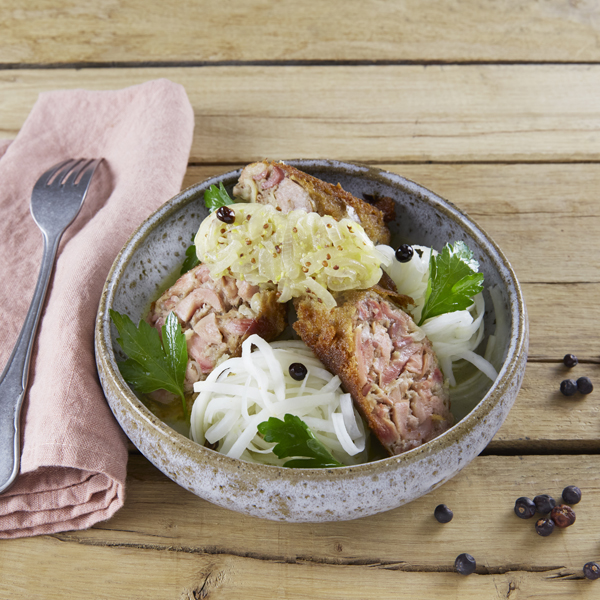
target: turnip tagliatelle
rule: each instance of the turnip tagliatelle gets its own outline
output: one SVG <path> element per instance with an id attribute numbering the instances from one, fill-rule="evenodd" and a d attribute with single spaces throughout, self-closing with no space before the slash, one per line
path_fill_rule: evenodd
<path id="1" fill-rule="evenodd" d="M 191 415 L 191 438 L 201 445 L 208 444 L 227 456 L 265 464 L 282 465 L 288 459 L 279 459 L 272 451 L 275 444 L 266 442 L 258 432 L 258 425 L 272 417 L 283 419 L 286 413 L 300 417 L 316 437 L 341 464 L 350 465 L 366 461 L 364 424 L 353 406 L 351 395 L 342 392 L 340 378 L 328 372 L 305 344 L 299 341 L 282 341 L 269 344 L 257 335 L 252 335 L 242 344 L 242 356 L 227 360 L 213 370 L 206 380 L 194 384 L 194 391 L 199 393 L 194 403 Z M 289 373 L 290 364 L 301 362 L 308 371 L 303 381 L 294 380 Z"/>

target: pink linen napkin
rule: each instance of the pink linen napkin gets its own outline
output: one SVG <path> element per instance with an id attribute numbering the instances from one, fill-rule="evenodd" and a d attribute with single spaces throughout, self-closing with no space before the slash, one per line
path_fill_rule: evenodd
<path id="1" fill-rule="evenodd" d="M 130 234 L 150 213 L 180 190 L 190 151 L 194 124 L 193 112 L 183 87 L 166 80 L 158 80 L 117 91 L 61 91 L 42 93 L 14 142 L 0 142 L 0 321 L 0 371 L 4 369 L 22 325 L 35 287 L 42 254 L 42 237 L 28 210 L 32 188 L 41 174 L 56 163 L 69 158 L 105 158 L 95 176 L 81 212 L 63 237 L 32 357 L 28 395 L 24 403 L 21 472 L 15 484 L 0 497 L 0 538 L 22 537 L 88 527 L 113 515 L 123 504 L 127 457 L 126 439 L 106 403 L 97 375 L 94 356 L 94 322 L 103 285 L 113 260 Z"/>

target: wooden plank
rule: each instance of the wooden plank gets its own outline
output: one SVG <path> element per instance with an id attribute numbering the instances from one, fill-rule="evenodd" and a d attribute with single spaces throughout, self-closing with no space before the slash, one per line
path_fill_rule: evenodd
<path id="1" fill-rule="evenodd" d="M 565 285 L 539 284 L 523 284 L 523 289 L 529 317 L 530 333 L 529 355 L 530 359 L 550 361 L 561 360 L 566 353 L 573 353 L 583 359 L 597 361 L 600 353 L 600 305 L 597 300 L 600 290 L 600 284 L 569 284 Z"/>
<path id="2" fill-rule="evenodd" d="M 600 451 L 600 364 L 580 364 L 572 369 L 568 369 L 561 363 L 534 363 L 530 362 L 527 366 L 522 387 L 517 398 L 506 420 L 487 448 L 486 452 L 508 451 L 516 453 L 521 452 L 546 452 L 551 453 L 565 451 Z M 567 398 L 560 393 L 560 381 L 569 378 L 576 379 L 582 376 L 588 376 L 596 386 L 596 390 L 589 395 L 577 395 Z"/>
<path id="3" fill-rule="evenodd" d="M 38 597 L 48 600 L 63 600 L 66 591 L 73 598 L 92 597 L 99 600 L 162 600 L 166 598 L 232 600 L 251 598 L 255 600 L 271 600 L 275 597 L 290 600 L 364 600 L 375 596 L 382 600 L 434 600 L 447 599 L 475 600 L 498 598 L 521 600 L 536 598 L 574 598 L 589 600 L 597 598 L 598 585 L 563 569 L 552 569 L 540 573 L 514 572 L 487 575 L 474 574 L 468 577 L 446 572 L 420 573 L 397 570 L 394 565 L 378 565 L 335 566 L 303 562 L 283 563 L 219 555 L 215 556 L 162 550 L 97 547 L 82 548 L 76 545 L 64 545 L 54 540 L 15 540 L 0 569 L 7 575 L 0 583 L 0 593 L 3 599 L 22 600 Z M 31 560 L 35 560 L 35 577 L 28 568 Z"/>
<path id="4" fill-rule="evenodd" d="M 485 454 L 506 453 L 517 454 L 579 452 L 600 453 L 600 365 L 587 363 L 579 364 L 576 368 L 569 370 L 557 360 L 553 363 L 528 362 L 522 386 L 517 398 L 503 425 L 485 449 Z M 587 396 L 578 394 L 568 399 L 560 393 L 560 381 L 569 378 L 576 379 L 582 376 L 588 376 L 596 387 L 595 391 Z M 134 454 L 140 453 L 131 442 L 128 449 Z"/>
<path id="5" fill-rule="evenodd" d="M 81 548 L 77 545 L 65 545 L 53 540 L 15 540 L 0 569 L 4 572 L 0 590 L 3 599 L 22 600 L 38 597 L 48 600 L 62 600 L 67 590 L 70 598 L 92 597 L 99 600 L 162 600 L 166 598 L 232 600 L 251 598 L 255 600 L 271 600 L 275 597 L 290 600 L 364 600 L 375 596 L 382 600 L 419 600 L 503 598 L 522 600 L 533 598 L 575 598 L 589 600 L 597 598 L 597 584 L 583 579 L 580 571 L 573 573 L 564 569 L 552 569 L 537 573 L 514 571 L 497 574 L 474 574 L 468 577 L 446 572 L 423 573 L 401 571 L 394 565 L 370 565 L 338 566 L 300 561 L 290 563 L 199 553 L 189 553 L 165 550 L 98 547 Z M 35 559 L 35 577 L 28 567 Z"/>
<path id="6" fill-rule="evenodd" d="M 600 117 L 594 99 L 600 96 L 600 65 L 539 66 L 523 65 L 323 67 L 239 67 L 49 70 L 17 70 L 0 72 L 0 139 L 15 136 L 40 92 L 57 88 L 115 89 L 164 76 L 185 86 L 196 114 L 196 127 L 191 155 L 192 162 L 245 162 L 267 156 L 282 158 L 321 157 L 367 162 L 432 161 L 576 161 L 600 159 Z"/>
<path id="7" fill-rule="evenodd" d="M 579 364 L 575 369 L 568 369 L 560 362 L 558 356 L 554 363 L 528 362 L 522 386 L 517 398 L 506 420 L 485 450 L 485 454 L 506 453 L 516 454 L 578 452 L 589 452 L 600 453 L 600 364 Z M 597 388 L 589 395 L 577 395 L 567 398 L 560 393 L 560 381 L 569 378 L 576 379 L 582 376 L 588 376 Z M 130 452 L 139 453 L 134 445 L 130 444 Z"/>
<path id="8" fill-rule="evenodd" d="M 40 0 L 28 1 L 26 5 L 18 0 L 4 0 L 3 5 L 3 34 L 0 44 L 0 62 L 5 63 L 72 63 L 126 61 L 343 60 L 428 61 L 597 61 L 600 57 L 597 41 L 597 8 L 590 2 L 563 2 L 559 0 L 524 3 L 514 0 L 502 0 L 491 4 L 469 0 L 457 2 L 407 0 L 403 2 L 361 0 L 321 2 L 310 0 L 300 3 L 288 0 L 272 3 L 250 0 L 243 3 L 223 2 L 181 3 L 133 0 L 122 0 L 117 4 L 109 0 L 102 0 L 85 7 L 73 0 L 65 0 L 54 7 Z"/>
<path id="9" fill-rule="evenodd" d="M 580 576 L 583 563 L 598 559 L 597 548 L 600 475 L 596 456 L 480 456 L 441 488 L 407 505 L 379 515 L 346 522 L 314 524 L 292 524 L 258 520 L 209 504 L 171 482 L 139 455 L 130 459 L 126 505 L 110 520 L 86 531 L 61 533 L 34 541 L 14 541 L 1 544 L 0 581 L 10 581 L 9 573 L 20 573 L 24 564 L 46 564 L 44 572 L 52 572 L 52 565 L 68 564 L 75 572 L 81 562 L 88 562 L 90 570 L 81 573 L 82 581 L 88 581 L 105 570 L 100 562 L 101 548 L 115 565 L 121 564 L 121 581 L 136 572 L 140 582 L 162 576 L 172 568 L 169 582 L 178 581 L 182 574 L 206 576 L 207 565 L 219 565 L 224 557 L 232 561 L 223 576 L 229 580 L 240 577 L 253 587 L 263 578 L 262 567 L 286 564 L 336 568 L 331 579 L 339 581 L 339 590 L 348 592 L 355 584 L 344 577 L 366 566 L 372 575 L 371 585 L 389 586 L 385 573 L 395 573 L 395 581 L 405 581 L 406 572 L 452 571 L 455 557 L 465 551 L 477 558 L 479 574 L 503 574 L 515 571 L 535 574 L 537 580 L 556 585 L 556 574 Z M 554 532 L 549 538 L 542 538 L 534 532 L 534 520 L 521 520 L 513 514 L 516 497 L 547 493 L 559 498 L 563 488 L 571 483 L 580 486 L 584 496 L 575 509 L 578 518 L 571 528 Z M 454 519 L 444 526 L 433 518 L 434 506 L 445 502 L 454 512 Z M 326 570 L 312 571 L 311 579 L 327 579 Z M 114 579 L 118 572 L 107 564 L 106 579 Z M 169 568 L 161 569 L 154 557 L 162 556 Z M 287 574 L 273 579 L 279 585 L 285 585 Z"/>

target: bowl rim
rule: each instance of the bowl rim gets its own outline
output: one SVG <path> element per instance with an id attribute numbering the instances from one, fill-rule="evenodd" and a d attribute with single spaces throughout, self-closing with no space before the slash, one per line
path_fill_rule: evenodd
<path id="1" fill-rule="evenodd" d="M 496 379 L 486 393 L 470 412 L 443 434 L 418 447 L 398 455 L 360 464 L 329 469 L 288 468 L 251 462 L 229 457 L 204 447 L 176 431 L 153 414 L 137 397 L 125 382 L 118 369 L 116 358 L 112 349 L 110 316 L 108 312 L 124 269 L 131 255 L 147 239 L 154 227 L 176 213 L 211 185 L 239 178 L 241 168 L 211 177 L 186 188 L 159 207 L 135 229 L 113 262 L 103 288 L 95 324 L 95 339 L 96 361 L 104 388 L 103 376 L 109 379 L 120 392 L 120 403 L 126 405 L 149 427 L 178 445 L 180 450 L 197 456 L 197 462 L 238 472 L 242 464 L 244 470 L 254 472 L 267 480 L 285 479 L 299 481 L 309 478 L 315 482 L 327 482 L 371 475 L 376 471 L 380 474 L 397 470 L 400 465 L 410 466 L 426 457 L 439 453 L 464 437 L 497 406 L 519 372 L 521 359 L 527 354 L 528 332 L 527 313 L 522 291 L 512 267 L 502 251 L 489 235 L 464 212 L 448 201 L 426 188 L 400 175 L 362 163 L 319 159 L 296 159 L 282 161 L 300 169 L 341 171 L 350 175 L 361 175 L 407 189 L 433 205 L 447 217 L 453 220 L 469 235 L 478 242 L 492 261 L 509 293 L 509 309 L 511 321 L 507 354 Z"/>

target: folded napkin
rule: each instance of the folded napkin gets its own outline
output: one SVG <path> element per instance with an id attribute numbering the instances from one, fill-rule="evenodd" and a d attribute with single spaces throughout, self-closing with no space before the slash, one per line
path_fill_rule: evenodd
<path id="1" fill-rule="evenodd" d="M 57 162 L 70 158 L 105 158 L 96 173 L 81 212 L 63 237 L 32 357 L 28 394 L 23 409 L 21 472 L 15 484 L 0 497 L 0 538 L 22 537 L 88 527 L 113 515 L 123 504 L 127 457 L 126 439 L 112 415 L 99 384 L 94 357 L 94 321 L 103 285 L 113 260 L 130 234 L 150 213 L 180 190 L 190 151 L 195 117 L 183 87 L 166 80 L 158 80 L 122 90 L 95 92 L 80 90 L 42 93 L 14 142 L 0 142 L 0 324 L 0 370 L 4 369 L 22 325 L 33 293 L 42 256 L 42 237 L 29 212 L 31 190 L 41 174 Z"/>

